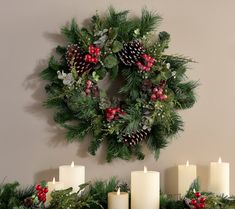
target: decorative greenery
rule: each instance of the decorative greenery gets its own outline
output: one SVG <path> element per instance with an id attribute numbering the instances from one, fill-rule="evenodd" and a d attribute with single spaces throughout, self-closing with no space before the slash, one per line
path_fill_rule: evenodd
<path id="1" fill-rule="evenodd" d="M 193 60 L 179 56 L 166 55 L 165 50 L 169 47 L 170 35 L 165 31 L 155 35 L 155 29 L 161 21 L 161 17 L 157 14 L 144 9 L 140 18 L 128 18 L 128 11 L 120 11 L 110 8 L 106 16 L 94 15 L 87 26 L 80 29 L 74 19 L 70 25 L 62 28 L 62 34 L 68 39 L 68 46 L 58 46 L 56 50 L 58 56 L 50 58 L 47 68 L 41 72 L 41 77 L 49 82 L 45 87 L 48 97 L 44 105 L 47 107 L 56 109 L 54 120 L 67 130 L 66 139 L 71 142 L 75 140 L 82 141 L 88 133 L 92 136 L 91 143 L 88 151 L 94 156 L 103 141 L 107 141 L 107 161 L 111 162 L 113 158 L 120 158 L 128 160 L 134 155 L 140 160 L 144 159 L 141 146 L 145 143 L 158 159 L 160 150 L 168 145 L 170 139 L 183 129 L 183 122 L 177 111 L 182 109 L 191 108 L 196 101 L 194 90 L 198 86 L 196 82 L 188 81 L 186 75 L 188 64 Z M 106 91 L 102 87 L 103 79 L 110 78 L 111 87 Z M 113 87 L 118 87 L 118 90 L 113 90 Z"/>
<path id="2" fill-rule="evenodd" d="M 71 188 L 65 190 L 55 191 L 52 194 L 52 199 L 47 209 L 91 209 L 107 209 L 107 197 L 109 192 L 117 191 L 118 188 L 121 188 L 121 191 L 130 193 L 130 190 L 127 184 L 120 181 L 113 177 L 109 180 L 105 181 L 96 181 L 87 183 L 80 186 L 80 191 L 73 193 Z M 25 189 L 19 189 L 19 183 L 9 183 L 7 184 L 1 184 L 0 189 L 0 209 L 45 209 L 44 204 L 27 206 L 26 203 L 28 199 L 34 197 L 35 193 L 35 187 L 33 186 L 29 187 Z M 198 179 L 191 186 L 188 191 L 185 198 L 178 200 L 174 200 L 166 195 L 162 193 L 160 196 L 160 209 L 178 209 L 193 208 L 193 205 L 188 204 L 195 195 L 195 189 L 197 192 L 200 187 Z M 212 193 L 205 192 L 201 192 L 201 194 L 205 199 L 205 209 L 235 209 L 235 198 L 233 197 L 218 196 Z"/>
<path id="3" fill-rule="evenodd" d="M 0 209 L 25 209 L 29 208 L 34 209 L 35 208 L 41 209 L 45 209 L 44 204 L 39 201 L 36 196 L 36 191 L 34 186 L 31 186 L 24 189 L 19 189 L 19 183 L 17 182 L 12 182 L 14 183 L 1 184 L 0 187 Z"/>

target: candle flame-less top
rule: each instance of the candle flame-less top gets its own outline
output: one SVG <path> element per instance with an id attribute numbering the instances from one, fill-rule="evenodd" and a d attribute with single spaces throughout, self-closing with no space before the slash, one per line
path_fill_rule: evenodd
<path id="1" fill-rule="evenodd" d="M 117 193 L 117 195 L 120 195 L 120 188 L 118 188 Z"/>
<path id="2" fill-rule="evenodd" d="M 146 166 L 144 166 L 144 173 L 147 173 L 148 171 Z"/>
<path id="3" fill-rule="evenodd" d="M 74 161 L 72 161 L 71 166 L 73 169 L 74 165 Z"/>
<path id="4" fill-rule="evenodd" d="M 186 165 L 188 168 L 189 164 L 189 161 L 187 160 Z"/>
<path id="5" fill-rule="evenodd" d="M 221 164 L 222 162 L 222 160 L 220 156 L 218 162 L 219 163 Z"/>
<path id="6" fill-rule="evenodd" d="M 55 177 L 53 177 L 52 185 L 53 184 L 55 184 Z"/>

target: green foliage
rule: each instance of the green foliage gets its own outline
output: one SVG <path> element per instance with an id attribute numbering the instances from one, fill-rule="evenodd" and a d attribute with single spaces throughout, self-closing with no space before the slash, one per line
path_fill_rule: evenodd
<path id="1" fill-rule="evenodd" d="M 93 183 L 89 183 L 84 185 L 83 184 L 81 189 L 78 193 L 74 193 L 73 194 L 72 189 L 68 189 L 59 191 L 56 191 L 52 193 L 52 202 L 51 200 L 50 205 L 49 209 L 86 209 L 90 208 L 95 209 L 107 209 L 107 194 L 110 192 L 116 191 L 119 186 L 123 191 L 127 191 L 128 187 L 124 184 L 119 182 L 116 178 L 115 179 L 114 177 L 107 181 L 96 181 Z"/>
<path id="2" fill-rule="evenodd" d="M 23 209 L 27 208 L 23 206 L 24 199 L 31 196 L 34 192 L 34 186 L 23 189 L 19 189 L 19 184 L 18 182 L 14 182 L 14 183 L 1 184 L 0 187 L 0 209 L 12 209 L 10 208 L 19 209 Z"/>
<path id="3" fill-rule="evenodd" d="M 139 26 L 140 36 L 144 36 L 148 33 L 154 31 L 161 21 L 162 19 L 159 15 L 154 12 L 149 11 L 145 9 L 143 9 L 142 12 L 142 17 L 141 15 Z"/>
<path id="4" fill-rule="evenodd" d="M 178 132 L 183 130 L 183 122 L 177 111 L 181 109 L 191 108 L 196 103 L 195 89 L 198 83 L 187 79 L 188 64 L 193 61 L 182 56 L 165 54 L 165 50 L 170 46 L 170 34 L 164 31 L 156 35 L 155 30 L 161 21 L 161 17 L 155 12 L 143 9 L 140 17 L 129 17 L 129 11 L 118 11 L 110 7 L 106 15 L 101 16 L 97 13 L 91 19 L 87 27 L 79 27 L 74 19 L 66 26 L 62 28 L 61 32 L 67 39 L 68 45 L 75 44 L 80 46 L 72 59 L 77 59 L 73 66 L 67 65 L 66 54 L 69 46 L 57 46 L 56 51 L 57 55 L 49 60 L 48 67 L 41 72 L 40 77 L 48 82 L 45 88 L 48 97 L 44 103 L 45 107 L 56 109 L 54 119 L 59 124 L 67 130 L 66 137 L 69 142 L 82 141 L 87 135 L 91 137 L 91 141 L 88 151 L 94 156 L 103 142 L 107 143 L 107 161 L 111 162 L 115 157 L 128 160 L 135 156 L 138 160 L 143 160 L 142 146 L 145 142 L 157 159 L 161 150 L 167 146 L 171 140 Z M 144 126 L 148 129 L 148 134 L 145 140 L 135 146 L 130 146 L 124 142 L 125 134 L 134 134 Z M 155 60 L 147 71 L 143 70 L 137 63 L 144 65 L 152 64 L 143 59 L 143 54 L 137 56 L 137 51 L 143 46 L 146 55 Z M 91 54 L 94 59 L 94 55 L 89 51 L 91 45 L 99 49 L 98 63 L 88 63 L 84 56 Z M 109 77 L 112 83 L 121 83 L 118 89 L 111 86 L 105 93 L 100 84 Z M 165 99 L 152 100 L 153 88 L 162 88 Z M 114 119 L 108 121 L 106 108 L 119 108 L 123 113 L 115 113 Z M 139 46 L 126 49 L 130 41 L 133 45 L 139 41 Z M 125 65 L 124 59 L 133 59 L 130 66 Z M 88 66 L 87 71 L 82 74 L 78 72 Z M 88 89 L 87 85 L 88 81 L 92 83 Z M 149 86 L 144 86 L 146 82 L 150 82 Z M 112 93 L 112 87 L 116 92 Z M 125 56 L 123 57 L 123 49 Z"/>

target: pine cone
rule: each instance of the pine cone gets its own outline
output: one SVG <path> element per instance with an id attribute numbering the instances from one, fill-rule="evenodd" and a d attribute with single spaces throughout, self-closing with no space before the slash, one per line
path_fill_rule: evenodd
<path id="1" fill-rule="evenodd" d="M 140 128 L 142 129 L 135 131 L 137 132 L 133 132 L 130 134 L 126 134 L 122 136 L 123 138 L 124 143 L 129 144 L 127 145 L 132 146 L 136 145 L 142 141 L 145 140 L 150 131 L 145 127 Z"/>
<path id="2" fill-rule="evenodd" d="M 135 65 L 137 62 L 141 60 L 141 54 L 142 56 L 145 52 L 145 50 L 142 45 L 138 40 L 136 40 L 126 43 L 124 43 L 123 48 L 118 54 L 120 59 L 124 65 L 129 66 Z"/>
<path id="3" fill-rule="evenodd" d="M 76 44 L 71 44 L 73 45 L 69 45 L 67 49 L 66 56 L 67 63 L 70 68 L 75 67 L 78 74 L 78 75 L 82 75 L 84 73 L 88 71 L 92 68 L 92 63 L 85 61 L 85 54 L 83 53 L 81 48 Z"/>

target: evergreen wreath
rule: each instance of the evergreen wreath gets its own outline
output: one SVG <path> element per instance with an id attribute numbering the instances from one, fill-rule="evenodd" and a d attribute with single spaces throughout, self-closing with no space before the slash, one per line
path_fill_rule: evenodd
<path id="1" fill-rule="evenodd" d="M 157 159 L 160 151 L 170 142 L 170 138 L 183 129 L 183 122 L 177 111 L 182 109 L 191 108 L 195 102 L 195 95 L 194 90 L 198 84 L 193 81 L 187 81 L 186 73 L 188 65 L 192 60 L 182 56 L 168 55 L 163 52 L 169 47 L 170 35 L 164 31 L 156 35 L 155 29 L 162 20 L 160 16 L 154 12 L 143 9 L 141 17 L 132 18 L 128 17 L 128 11 L 117 11 L 110 7 L 105 17 L 97 14 L 92 17 L 87 27 L 79 28 L 74 19 L 68 26 L 62 28 L 62 33 L 68 39 L 67 47 L 59 46 L 55 49 L 60 58 L 52 57 L 49 61 L 48 67 L 41 72 L 41 77 L 49 82 L 45 87 L 48 97 L 44 106 L 57 109 L 54 120 L 67 130 L 66 137 L 68 141 L 83 140 L 88 133 L 92 136 L 89 151 L 93 156 L 104 140 L 107 144 L 107 161 L 111 162 L 113 158 L 120 158 L 128 160 L 134 155 L 140 160 L 144 159 L 142 148 L 144 142 L 153 153 Z M 108 77 L 111 82 L 111 87 L 106 91 L 102 84 Z M 114 85 L 119 90 L 113 90 Z"/>

